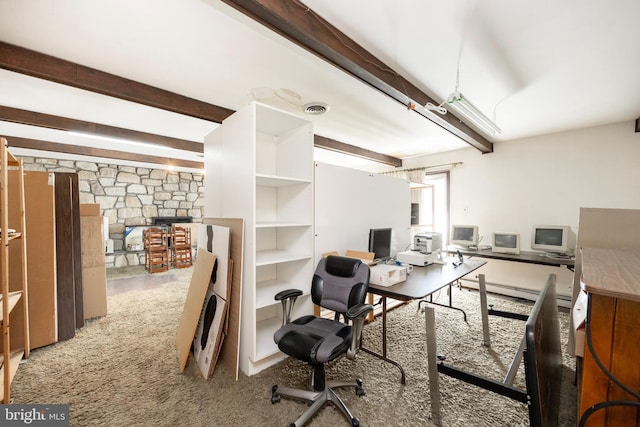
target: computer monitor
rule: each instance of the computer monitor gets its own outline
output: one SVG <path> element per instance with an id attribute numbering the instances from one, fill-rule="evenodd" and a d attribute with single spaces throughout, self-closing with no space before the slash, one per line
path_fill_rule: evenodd
<path id="1" fill-rule="evenodd" d="M 376 255 L 373 256 L 376 259 L 389 259 L 391 256 L 391 246 L 392 228 L 380 228 L 378 229 L 370 229 L 369 234 L 369 241 L 368 250 Z"/>
<path id="2" fill-rule="evenodd" d="M 453 225 L 451 233 L 451 245 L 467 248 L 472 247 L 477 247 L 479 241 L 478 230 L 478 226 L 468 225 Z"/>
<path id="3" fill-rule="evenodd" d="M 520 236 L 518 233 L 506 232 L 493 232 L 492 235 L 492 252 L 497 253 L 520 254 Z"/>
<path id="4" fill-rule="evenodd" d="M 531 249 L 535 251 L 543 251 L 549 256 L 569 256 L 574 254 L 576 242 L 575 235 L 569 226 L 539 225 L 535 225 L 532 230 Z"/>

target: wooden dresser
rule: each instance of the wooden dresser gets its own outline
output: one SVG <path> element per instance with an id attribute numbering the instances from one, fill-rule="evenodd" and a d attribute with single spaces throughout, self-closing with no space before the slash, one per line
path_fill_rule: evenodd
<path id="1" fill-rule="evenodd" d="M 610 374 L 636 393 L 640 393 L 640 250 L 624 250 L 593 248 L 582 248 L 582 268 L 581 287 L 588 295 L 588 326 L 591 330 L 592 351 L 585 342 L 582 376 L 580 383 L 578 421 L 589 408 L 602 402 L 618 400 L 638 402 L 633 396 L 627 393 L 603 372 L 595 360 L 594 353 Z M 640 406 L 620 406 L 616 405 L 593 412 L 586 421 L 585 426 L 640 426 Z"/>

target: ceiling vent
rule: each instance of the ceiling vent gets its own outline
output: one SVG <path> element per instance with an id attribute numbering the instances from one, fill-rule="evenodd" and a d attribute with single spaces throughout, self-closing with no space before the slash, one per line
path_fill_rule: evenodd
<path id="1" fill-rule="evenodd" d="M 325 113 L 329 111 L 330 109 L 329 105 L 325 103 L 319 102 L 311 102 L 303 105 L 302 109 L 304 113 L 314 115 L 320 115 Z"/>

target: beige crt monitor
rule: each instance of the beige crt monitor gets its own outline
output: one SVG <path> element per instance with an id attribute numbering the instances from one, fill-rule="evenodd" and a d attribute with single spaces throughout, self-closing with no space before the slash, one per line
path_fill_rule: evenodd
<path id="1" fill-rule="evenodd" d="M 496 253 L 519 254 L 520 252 L 520 237 L 519 233 L 507 232 L 493 232 L 492 235 L 492 239 L 491 248 L 492 252 Z"/>

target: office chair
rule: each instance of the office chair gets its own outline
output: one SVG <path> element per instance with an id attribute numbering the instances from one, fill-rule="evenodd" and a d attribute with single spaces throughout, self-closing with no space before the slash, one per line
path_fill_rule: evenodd
<path id="1" fill-rule="evenodd" d="M 297 297 L 302 295 L 302 291 L 294 289 L 286 290 L 278 293 L 274 298 L 282 302 L 283 316 L 283 325 L 274 333 L 274 339 L 281 351 L 290 356 L 310 364 L 313 370 L 309 390 L 295 389 L 273 385 L 271 400 L 273 404 L 278 403 L 283 396 L 305 401 L 312 405 L 289 427 L 301 427 L 314 416 L 316 412 L 328 402 L 333 403 L 347 418 L 353 426 L 359 426 L 359 421 L 349 410 L 333 389 L 340 387 L 355 387 L 356 395 L 361 396 L 365 394 L 361 379 L 349 381 L 326 381 L 325 364 L 343 355 L 354 360 L 360 345 L 362 330 L 366 316 L 374 308 L 365 302 L 370 273 L 369 267 L 358 259 L 331 255 L 318 262 L 312 281 L 311 298 L 315 304 L 335 312 L 334 319 L 329 319 L 312 315 L 306 315 L 291 321 L 290 316 Z"/>

